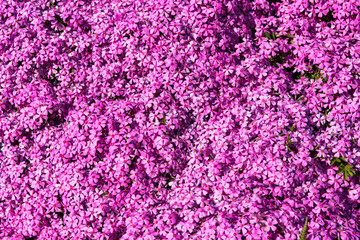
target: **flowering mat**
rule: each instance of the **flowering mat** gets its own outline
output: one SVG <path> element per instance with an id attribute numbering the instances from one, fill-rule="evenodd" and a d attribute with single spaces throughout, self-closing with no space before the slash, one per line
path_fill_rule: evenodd
<path id="1" fill-rule="evenodd" d="M 0 239 L 26 240 L 77 239 L 91 240 L 146 239 L 253 240 L 268 239 L 360 239 L 360 33 L 360 0 L 100 0 L 96 1 L 54 0 L 0 0 Z"/>

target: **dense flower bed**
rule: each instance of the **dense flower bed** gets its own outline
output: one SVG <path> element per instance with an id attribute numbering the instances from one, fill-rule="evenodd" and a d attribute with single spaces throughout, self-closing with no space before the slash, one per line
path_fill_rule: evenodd
<path id="1" fill-rule="evenodd" d="M 0 239 L 297 239 L 308 217 L 307 239 L 360 239 L 360 94 L 359 90 L 360 42 L 360 1 L 354 0 L 162 0 L 76 1 L 40 0 L 24 1 L 2 0 L 0 6 Z"/>

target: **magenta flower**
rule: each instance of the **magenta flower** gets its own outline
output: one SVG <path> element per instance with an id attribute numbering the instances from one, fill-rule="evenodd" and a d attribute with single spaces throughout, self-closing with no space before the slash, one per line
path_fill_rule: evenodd
<path id="1" fill-rule="evenodd" d="M 55 1 L 9 1 L 1 5 L 0 82 L 0 230 L 0 239 L 64 239 L 293 239 L 298 239 L 305 215 L 310 219 L 307 239 L 356 239 L 359 226 L 358 195 L 359 149 L 359 86 L 358 2 L 354 0 L 321 2 L 317 1 L 197 1 Z"/>

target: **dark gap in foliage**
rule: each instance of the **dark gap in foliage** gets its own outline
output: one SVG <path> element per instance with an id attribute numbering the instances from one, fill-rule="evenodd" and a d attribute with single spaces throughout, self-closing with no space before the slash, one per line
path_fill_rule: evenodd
<path id="1" fill-rule="evenodd" d="M 328 23 L 334 21 L 335 19 L 333 16 L 333 11 L 327 11 L 329 12 L 325 15 L 321 17 L 321 21 Z"/>

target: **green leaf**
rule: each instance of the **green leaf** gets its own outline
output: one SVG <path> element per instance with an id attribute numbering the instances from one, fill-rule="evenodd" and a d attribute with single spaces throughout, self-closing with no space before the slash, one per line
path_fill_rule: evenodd
<path id="1" fill-rule="evenodd" d="M 290 129 L 291 132 L 293 132 L 295 127 L 295 125 L 292 125 L 292 127 Z"/>
<path id="2" fill-rule="evenodd" d="M 160 121 L 160 125 L 166 125 L 166 116 L 163 112 L 163 118 L 161 122 Z"/>
<path id="3" fill-rule="evenodd" d="M 272 32 L 272 39 L 275 40 L 276 40 L 275 32 Z"/>
<path id="4" fill-rule="evenodd" d="M 354 167 L 351 165 L 346 165 L 344 169 L 345 170 L 344 172 L 344 176 L 347 181 L 347 176 L 349 175 L 351 177 L 355 175 L 355 172 L 352 168 Z"/>
<path id="5" fill-rule="evenodd" d="M 347 157 L 341 157 L 341 156 L 338 158 L 334 157 L 331 161 L 331 165 L 332 165 L 336 164 L 334 165 L 339 168 L 338 169 L 337 174 L 339 174 L 343 173 L 344 179 L 347 180 L 348 180 L 349 176 L 351 177 L 358 174 L 357 173 L 353 168 L 352 170 L 353 166 L 354 165 L 348 164 L 347 165 L 346 158 Z"/>
<path id="6" fill-rule="evenodd" d="M 306 240 L 307 233 L 308 223 L 308 217 L 306 217 L 306 220 L 303 228 L 300 235 L 300 240 Z"/>
<path id="7" fill-rule="evenodd" d="M 344 169 L 348 170 L 352 170 L 350 169 L 354 166 L 348 164 L 348 165 L 345 166 Z"/>
<path id="8" fill-rule="evenodd" d="M 269 38 L 267 39 L 271 40 L 271 34 L 270 36 L 269 32 L 265 32 L 264 34 L 266 38 Z"/>
<path id="9" fill-rule="evenodd" d="M 341 163 L 341 160 L 338 158 L 333 158 L 331 161 L 331 165 L 335 164 L 336 163 Z"/>
<path id="10" fill-rule="evenodd" d="M 344 172 L 344 168 L 343 170 L 342 168 L 338 170 L 337 174 L 340 174 Z"/>
<path id="11" fill-rule="evenodd" d="M 348 175 L 346 171 L 344 173 L 344 179 L 347 180 L 348 179 Z"/>

